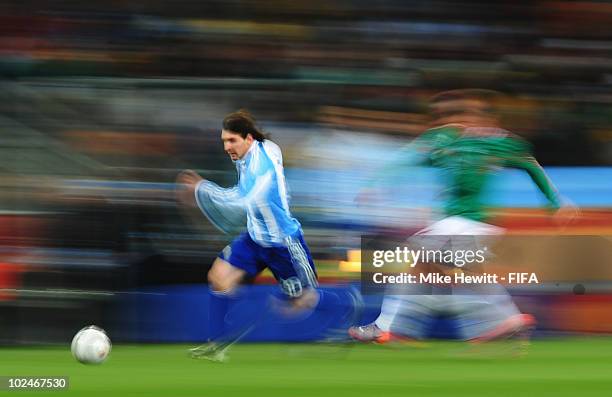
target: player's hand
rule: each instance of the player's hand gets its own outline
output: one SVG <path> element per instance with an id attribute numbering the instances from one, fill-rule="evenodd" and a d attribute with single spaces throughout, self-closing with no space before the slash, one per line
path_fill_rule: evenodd
<path id="1" fill-rule="evenodd" d="M 194 171 L 192 170 L 184 170 L 177 176 L 176 181 L 177 184 L 194 185 L 198 183 L 204 179 Z"/>
<path id="2" fill-rule="evenodd" d="M 581 216 L 581 212 L 579 208 L 572 203 L 567 203 L 557 210 L 553 216 L 553 220 L 557 226 L 564 227 L 576 222 Z"/>
<path id="3" fill-rule="evenodd" d="M 196 206 L 195 197 L 195 189 L 198 183 L 204 179 L 200 176 L 193 170 L 184 170 L 177 176 L 176 181 L 175 195 L 178 202 L 184 205 L 192 206 Z"/>

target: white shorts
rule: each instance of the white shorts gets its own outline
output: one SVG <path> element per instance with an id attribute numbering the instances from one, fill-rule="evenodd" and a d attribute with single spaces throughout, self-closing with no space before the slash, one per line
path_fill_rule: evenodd
<path id="1" fill-rule="evenodd" d="M 407 240 L 411 246 L 432 250 L 450 249 L 453 250 L 475 250 L 482 249 L 494 243 L 497 236 L 504 235 L 505 229 L 500 227 L 458 216 L 452 216 L 438 221 L 427 227 L 419 231 Z"/>
<path id="2" fill-rule="evenodd" d="M 460 216 L 452 216 L 438 221 L 416 233 L 418 235 L 440 235 L 455 236 L 459 235 L 492 236 L 504 234 L 505 230 L 504 228 L 499 227 Z"/>

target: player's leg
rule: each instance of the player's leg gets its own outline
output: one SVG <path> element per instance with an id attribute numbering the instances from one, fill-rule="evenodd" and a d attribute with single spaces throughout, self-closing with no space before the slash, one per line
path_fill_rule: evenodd
<path id="1" fill-rule="evenodd" d="M 287 297 L 291 298 L 288 302 L 297 310 L 313 309 L 319 302 L 319 294 L 316 289 L 318 286 L 318 277 L 310 251 L 302 236 L 299 235 L 294 237 L 288 237 L 285 241 L 285 246 L 271 248 L 266 251 L 266 263 L 269 268 L 276 278 L 282 291 Z"/>
<path id="2" fill-rule="evenodd" d="M 465 340 L 483 342 L 500 339 L 504 339 L 515 336 L 527 337 L 529 332 L 535 325 L 535 318 L 528 314 L 522 314 L 504 287 L 499 284 L 491 284 L 487 285 L 480 285 L 470 288 L 458 287 L 459 291 L 455 292 L 452 311 L 455 315 L 461 337 Z"/>
<path id="3" fill-rule="evenodd" d="M 220 331 L 218 335 L 214 335 L 212 344 L 202 345 L 190 350 L 190 357 L 195 358 L 202 358 L 214 361 L 224 361 L 227 349 L 246 335 L 251 330 L 257 319 L 245 319 L 242 324 L 227 332 L 225 321 L 227 313 L 231 306 L 232 301 L 237 299 L 238 287 L 245 275 L 255 275 L 261 271 L 261 267 L 259 263 L 259 246 L 255 244 L 247 233 L 243 233 L 235 239 L 219 253 L 208 274 L 208 278 L 211 294 L 211 321 L 215 322 Z"/>
<path id="4" fill-rule="evenodd" d="M 470 353 L 523 355 L 527 352 L 530 336 L 536 324 L 535 318 L 528 314 L 521 313 L 504 287 L 498 284 L 481 285 L 471 291 L 464 291 L 458 295 L 453 295 L 452 306 L 450 312 L 454 314 L 457 332 L 462 339 L 471 343 Z M 495 344 L 492 350 L 475 346 L 492 341 L 506 341 L 510 343 Z"/>
<path id="5" fill-rule="evenodd" d="M 432 286 L 417 284 L 400 284 L 388 289 L 383 300 L 379 317 L 372 323 L 362 326 L 349 328 L 349 335 L 358 341 L 384 343 L 397 336 L 420 339 L 426 335 L 431 316 L 448 308 L 449 298 L 444 296 L 433 296 Z M 476 234 L 498 234 L 500 229 L 493 226 L 456 216 L 452 216 L 438 221 L 416 233 L 407 240 L 407 245 L 417 247 L 424 247 L 430 250 L 439 250 L 452 245 L 451 237 L 464 234 L 471 230 Z M 463 247 L 452 247 L 457 250 Z"/>
<path id="6" fill-rule="evenodd" d="M 436 300 L 431 295 L 431 287 L 427 285 L 411 285 L 396 285 L 384 296 L 380 314 L 375 321 L 369 324 L 349 328 L 349 334 L 353 339 L 364 342 L 386 343 L 396 339 L 421 339 L 426 336 L 432 314 L 436 309 Z"/>
<path id="7" fill-rule="evenodd" d="M 278 281 L 282 291 L 286 297 L 280 309 L 284 314 L 302 314 L 309 311 L 321 314 L 336 327 L 340 327 L 352 324 L 353 318 L 359 310 L 361 298 L 356 291 L 325 289 L 319 288 L 315 266 L 309 249 L 301 234 L 286 239 L 284 247 L 277 247 L 266 250 L 266 263 Z"/>
<path id="8" fill-rule="evenodd" d="M 208 273 L 208 282 L 212 291 L 217 294 L 230 294 L 235 291 L 235 290 L 247 273 L 246 271 L 233 265 L 220 257 L 217 257 Z"/>
<path id="9" fill-rule="evenodd" d="M 225 247 L 218 255 L 208 273 L 208 281 L 212 291 L 217 294 L 230 294 L 234 292 L 242 280 L 246 275 L 256 276 L 263 268 L 260 262 L 260 255 L 261 247 L 252 240 L 248 233 L 245 232 L 233 240 L 231 244 Z"/>
<path id="10" fill-rule="evenodd" d="M 465 340 L 480 341 L 486 341 L 505 338 L 515 335 L 526 335 L 535 325 L 535 319 L 530 315 L 521 313 L 505 287 L 497 284 L 487 284 L 473 285 L 468 287 L 459 285 L 454 288 L 451 309 L 457 320 L 459 333 Z M 454 232 L 453 243 L 453 249 L 478 249 L 484 247 L 490 247 L 504 233 L 503 229 L 496 226 L 456 216 L 449 218 Z M 471 240 L 472 236 L 476 240 Z"/>
<path id="11" fill-rule="evenodd" d="M 412 284 L 397 284 L 387 288 L 381 307 L 381 312 L 375 321 L 369 324 L 349 328 L 349 334 L 353 339 L 363 342 L 387 343 L 397 336 L 404 338 L 419 339 L 426 335 L 426 327 L 432 315 L 435 311 L 437 300 L 431 298 L 432 291 L 430 285 Z M 429 249 L 439 249 L 448 243 L 448 236 L 444 235 L 433 238 L 430 235 L 436 235 L 438 231 L 444 230 L 448 227 L 446 218 L 416 233 L 407 240 L 406 244 L 421 248 L 425 246 Z"/>

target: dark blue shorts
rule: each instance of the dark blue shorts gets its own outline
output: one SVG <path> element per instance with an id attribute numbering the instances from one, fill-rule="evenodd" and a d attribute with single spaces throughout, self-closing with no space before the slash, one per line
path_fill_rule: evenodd
<path id="1" fill-rule="evenodd" d="M 232 241 L 230 245 L 226 246 L 218 256 L 233 266 L 243 270 L 253 277 L 268 267 L 271 271 L 285 294 L 291 297 L 299 297 L 305 288 L 314 288 L 318 286 L 316 270 L 308 247 L 301 234 L 286 239 L 286 246 L 278 247 L 263 247 L 252 240 L 249 234 L 245 232 Z"/>

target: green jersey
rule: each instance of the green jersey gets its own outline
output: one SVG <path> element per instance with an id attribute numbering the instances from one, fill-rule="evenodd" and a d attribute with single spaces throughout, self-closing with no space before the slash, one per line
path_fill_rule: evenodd
<path id="1" fill-rule="evenodd" d="M 530 144 L 502 129 L 484 128 L 468 128 L 458 125 L 449 125 L 428 130 L 420 137 L 414 143 L 422 161 L 443 171 L 445 191 L 445 213 L 449 216 L 458 215 L 479 221 L 486 219 L 485 207 L 482 201 L 485 187 L 495 171 L 502 167 L 520 168 L 526 171 L 554 208 L 559 208 L 559 195 L 551 182 L 530 152 Z"/>

